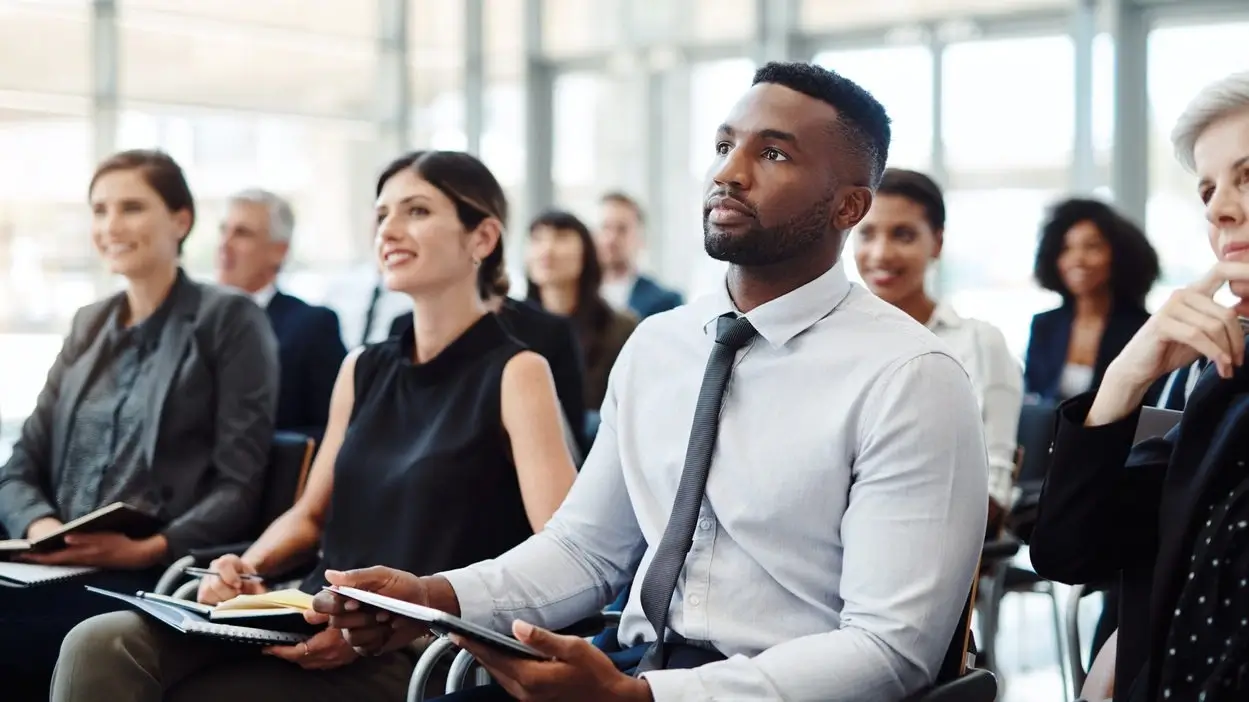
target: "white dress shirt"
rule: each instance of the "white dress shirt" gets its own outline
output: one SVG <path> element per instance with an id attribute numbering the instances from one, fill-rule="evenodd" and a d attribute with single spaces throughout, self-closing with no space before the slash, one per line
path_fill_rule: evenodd
<path id="1" fill-rule="evenodd" d="M 669 627 L 687 639 L 707 641 L 730 659 L 693 669 L 646 673 L 655 701 L 768 699 L 870 702 L 899 699 L 934 680 L 969 591 L 983 541 L 987 506 L 985 447 L 979 411 L 967 374 L 941 342 L 914 320 L 847 280 L 840 263 L 815 281 L 745 314 L 760 334 L 738 354 L 722 408 L 719 434 L 694 539 L 670 607 Z M 632 335 L 613 368 L 595 444 L 567 499 L 542 532 L 497 559 L 444 574 L 454 586 L 464 618 L 505 632 L 516 618 L 557 630 L 597 611 L 635 581 L 618 634 L 625 647 L 656 638 L 640 606 L 640 584 L 666 526 L 681 476 L 695 404 L 720 315 L 736 310 L 725 289 L 683 307 L 647 318 Z"/>
<path id="2" fill-rule="evenodd" d="M 1022 368 L 1010 351 L 1003 334 L 994 326 L 984 321 L 960 317 L 947 303 L 939 303 L 927 325 L 950 349 L 969 374 L 979 404 L 988 455 L 989 477 L 989 495 L 1000 505 L 1008 509 L 1013 503 L 1015 460 L 1018 442 L 1017 433 L 1023 395 Z"/>
<path id="3" fill-rule="evenodd" d="M 600 295 L 612 308 L 618 311 L 630 311 L 629 301 L 637 281 L 636 273 L 604 282 L 600 287 Z"/>
<path id="4" fill-rule="evenodd" d="M 253 301 L 262 309 L 266 309 L 276 295 L 277 291 L 275 283 L 271 283 L 256 292 L 251 294 Z"/>

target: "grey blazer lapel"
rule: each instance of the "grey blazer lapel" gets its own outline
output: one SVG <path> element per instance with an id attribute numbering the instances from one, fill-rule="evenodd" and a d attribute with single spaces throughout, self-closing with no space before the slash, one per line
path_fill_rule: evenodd
<path id="1" fill-rule="evenodd" d="M 153 465 L 157 440 L 159 436 L 164 406 L 169 395 L 179 368 L 191 349 L 195 324 L 201 296 L 198 287 L 189 281 L 179 280 L 171 309 L 162 329 L 148 403 L 150 410 L 149 419 L 144 429 L 144 445 L 149 467 Z"/>

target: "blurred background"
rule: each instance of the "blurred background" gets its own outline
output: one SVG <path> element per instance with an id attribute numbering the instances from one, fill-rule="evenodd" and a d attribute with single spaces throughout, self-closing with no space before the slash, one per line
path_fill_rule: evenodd
<path id="1" fill-rule="evenodd" d="M 371 200 L 378 166 L 408 148 L 466 149 L 481 156 L 508 189 L 514 211 L 508 259 L 517 270 L 525 221 L 540 209 L 557 203 L 589 218 L 602 191 L 621 188 L 641 199 L 649 220 L 644 269 L 689 298 L 714 285 L 723 269 L 702 253 L 700 220 L 703 171 L 713 155 L 712 133 L 761 62 L 773 59 L 813 60 L 860 82 L 882 101 L 895 121 L 891 165 L 926 170 L 946 188 L 950 216 L 937 291 L 963 313 L 1001 327 L 1016 354 L 1025 348 L 1030 315 L 1055 303 L 1030 280 L 1037 227 L 1047 204 L 1074 192 L 1107 197 L 1145 226 L 1163 261 L 1164 278 L 1153 299 L 1196 277 L 1211 261 L 1195 186 L 1170 155 L 1167 135 L 1181 108 L 1203 83 L 1249 65 L 1249 0 L 0 0 L 0 414 L 7 439 L 30 411 L 74 310 L 118 286 L 102 273 L 88 236 L 87 181 L 97 159 L 125 147 L 158 147 L 171 153 L 187 170 L 200 212 L 184 261 L 193 276 L 211 276 L 217 225 L 227 194 L 252 185 L 288 196 L 298 215 L 293 254 L 281 284 L 294 294 L 337 310 L 349 347 L 361 343 L 375 278 L 371 255 Z"/>

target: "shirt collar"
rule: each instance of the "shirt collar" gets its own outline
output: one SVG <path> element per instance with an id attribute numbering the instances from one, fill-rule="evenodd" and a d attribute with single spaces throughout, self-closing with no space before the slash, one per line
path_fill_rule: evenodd
<path id="1" fill-rule="evenodd" d="M 256 292 L 251 294 L 253 301 L 262 309 L 266 309 L 276 295 L 277 291 L 276 284 L 272 282 Z"/>
<path id="2" fill-rule="evenodd" d="M 744 315 L 763 338 L 775 347 L 780 347 L 828 315 L 845 299 L 851 288 L 842 262 L 838 261 L 833 267 L 812 281 L 782 296 L 757 307 Z M 731 313 L 741 316 L 728 293 L 726 280 L 700 302 L 700 315 L 705 332 L 715 333 L 714 325 L 720 316 Z"/>
<path id="3" fill-rule="evenodd" d="M 938 302 L 926 326 L 929 329 L 935 331 L 940 328 L 954 328 L 960 326 L 964 320 L 955 312 L 955 310 L 945 302 Z"/>

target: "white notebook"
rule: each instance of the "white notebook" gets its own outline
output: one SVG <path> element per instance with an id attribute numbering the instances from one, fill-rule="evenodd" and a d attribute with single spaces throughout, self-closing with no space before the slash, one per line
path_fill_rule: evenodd
<path id="1" fill-rule="evenodd" d="M 0 562 L 0 586 L 25 587 L 64 581 L 82 575 L 97 571 L 94 567 L 45 565 L 15 562 Z"/>

